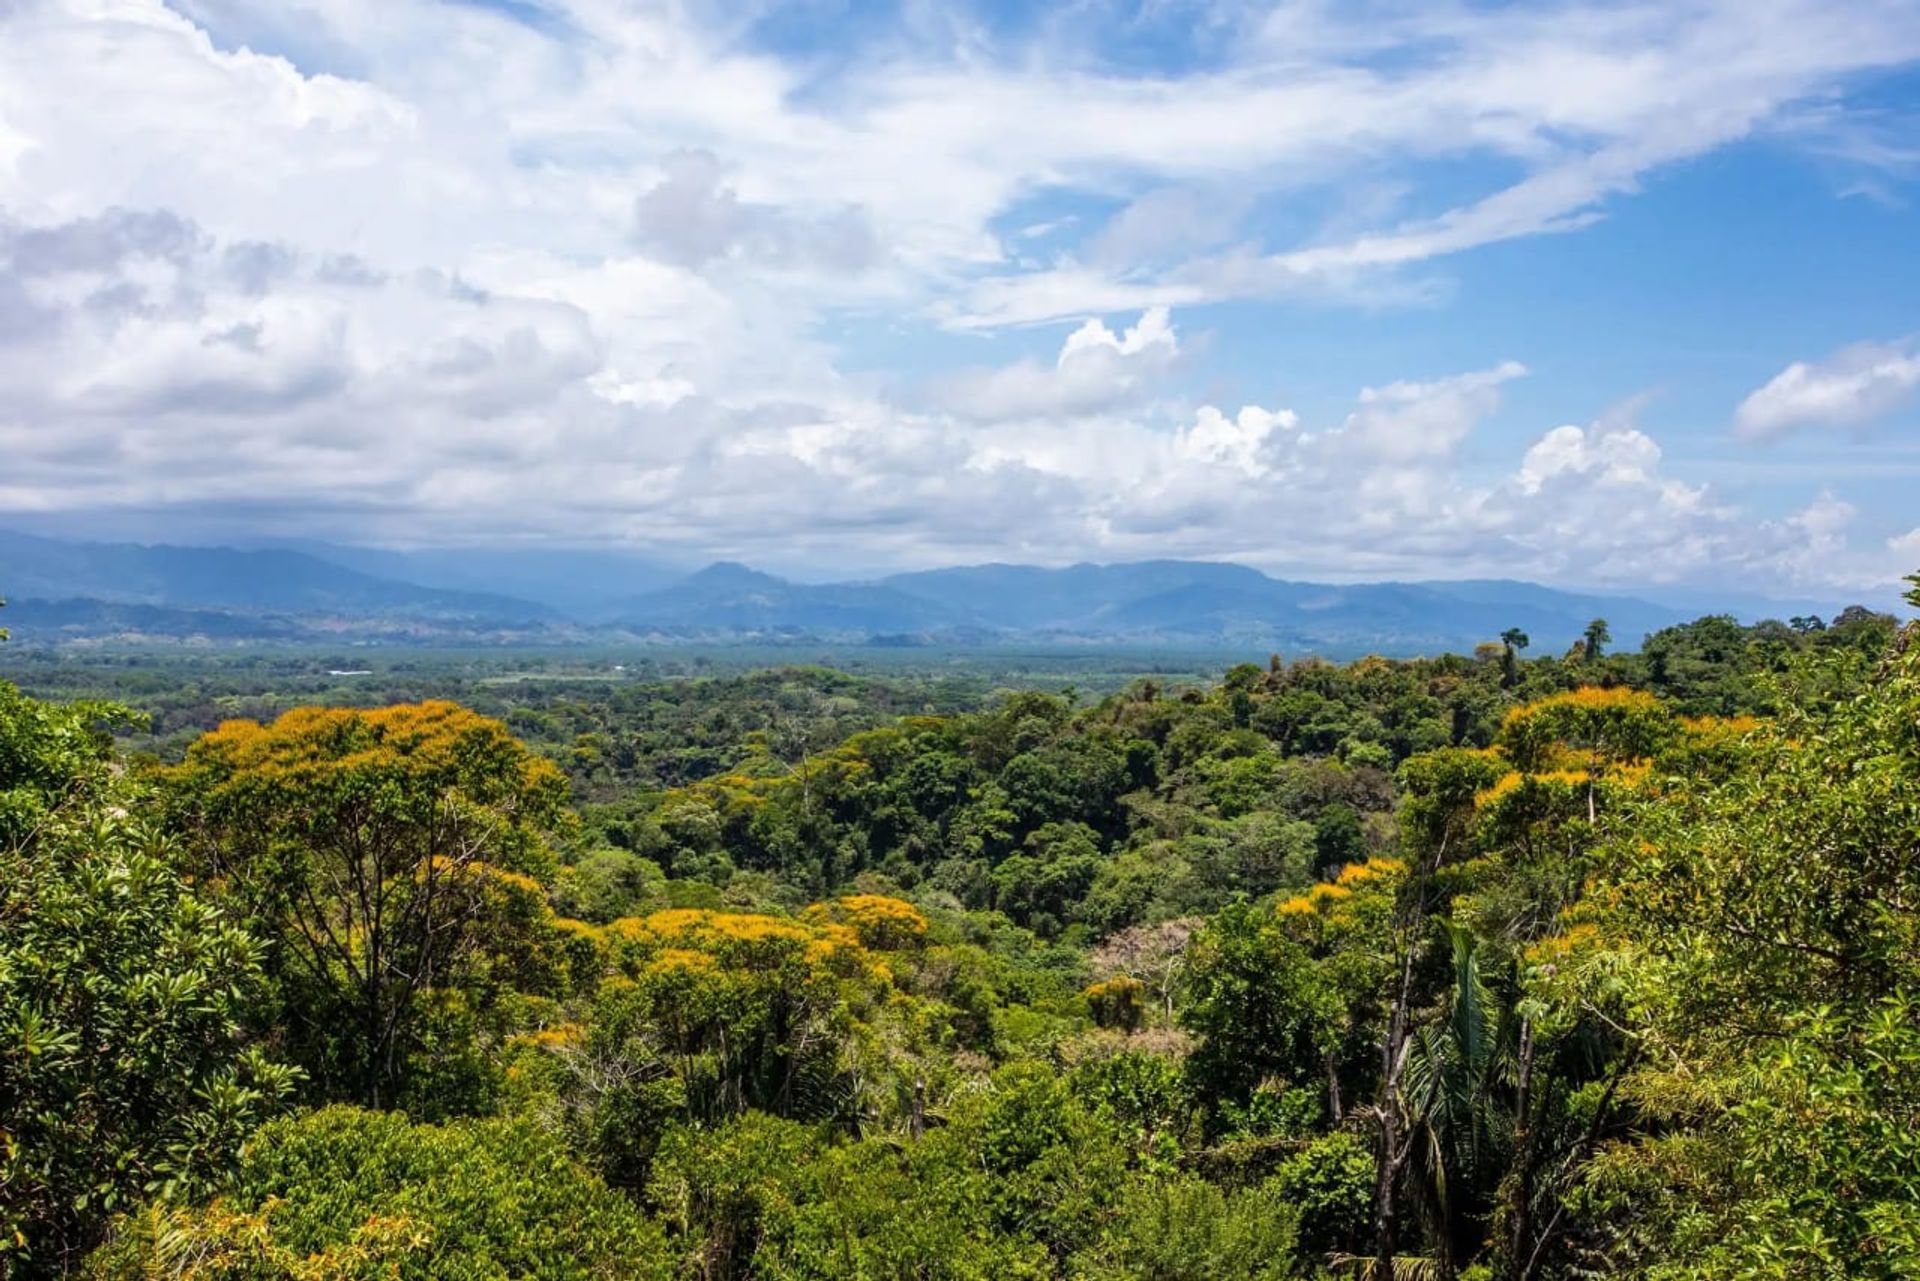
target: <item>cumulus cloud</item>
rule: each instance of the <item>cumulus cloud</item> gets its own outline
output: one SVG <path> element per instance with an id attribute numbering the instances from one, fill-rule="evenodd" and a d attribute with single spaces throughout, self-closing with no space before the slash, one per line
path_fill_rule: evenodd
<path id="1" fill-rule="evenodd" d="M 1658 469 L 1663 452 L 1651 438 L 1634 428 L 1609 429 L 1564 425 L 1547 432 L 1526 451 L 1515 480 L 1523 493 L 1534 495 L 1570 477 L 1602 487 L 1624 488 L 1649 484 Z"/>
<path id="2" fill-rule="evenodd" d="M 1848 530 L 1857 522 L 1858 510 L 1851 504 L 1824 491 L 1805 507 L 1778 520 L 1761 522 L 1758 542 L 1773 570 L 1792 582 L 1846 582 L 1857 578 L 1854 565 L 1850 564 Z"/>
<path id="3" fill-rule="evenodd" d="M 1506 480 L 1479 482 L 1460 464 L 1466 443 L 1500 409 L 1502 388 L 1523 372 L 1517 363 L 1358 390 L 1350 409 L 1315 422 L 1285 406 L 1193 404 L 1146 393 L 1181 350 L 1170 315 L 1151 310 L 1118 330 L 1096 318 L 1068 334 L 1051 366 L 1013 365 L 982 376 L 969 414 L 947 404 L 913 411 L 783 365 L 797 390 L 731 394 L 722 372 L 749 366 L 743 351 L 703 366 L 700 325 L 732 333 L 740 319 L 699 289 L 648 302 L 682 277 L 634 264 L 607 297 L 598 278 L 544 260 L 494 265 L 487 288 L 431 272 L 342 279 L 335 263 L 284 246 L 244 252 L 271 271 L 235 271 L 232 245 L 184 218 L 132 221 L 113 235 L 94 225 L 11 228 L 7 242 L 90 247 L 0 269 L 0 282 L 57 319 L 0 353 L 1 506 L 13 510 L 140 508 L 160 503 L 198 514 L 279 512 L 282 531 L 416 540 L 547 536 L 632 541 L 787 562 L 859 552 L 867 565 L 978 559 L 1229 555 L 1292 571 L 1577 573 L 1594 580 L 1642 581 L 1738 560 L 1757 574 L 1811 578 L 1842 558 L 1843 523 L 1814 512 L 1758 528 L 1663 471 L 1660 447 L 1627 421 L 1555 428 L 1535 440 Z M 639 353 L 676 357 L 651 367 Z"/>
<path id="4" fill-rule="evenodd" d="M 111 208 L 97 215 L 45 226 L 31 226 L 0 219 L 0 255 L 15 275 L 40 278 L 110 272 L 137 258 L 175 264 L 185 261 L 204 245 L 200 231 L 189 222 L 168 211 Z"/>
<path id="5" fill-rule="evenodd" d="M 1911 401 L 1920 390 L 1920 341 L 1909 338 L 1887 343 L 1865 342 L 1847 347 L 1818 362 L 1794 362 L 1743 400 L 1735 414 L 1736 432 L 1747 439 L 1773 439 L 1807 427 L 1841 428 L 1859 427 L 1889 415 Z"/>
<path id="6" fill-rule="evenodd" d="M 1611 415 L 1589 425 L 1562 425 L 1545 432 L 1526 450 L 1513 476 L 1486 504 L 1504 539 L 1527 546 L 1534 562 L 1550 572 L 1563 573 L 1582 567 L 1612 581 L 1675 581 L 1714 565 L 1740 559 L 1737 512 L 1713 502 L 1706 486 L 1691 485 L 1663 473 L 1664 451 L 1626 415 Z"/>
<path id="7" fill-rule="evenodd" d="M 1272 467 L 1267 456 L 1277 438 L 1298 428 L 1300 418 L 1292 409 L 1270 410 L 1257 406 L 1244 406 L 1231 418 L 1211 404 L 1199 407 L 1192 425 L 1181 428 L 1175 438 L 1175 452 L 1182 459 L 1231 467 L 1254 477 L 1265 475 Z"/>
<path id="8" fill-rule="evenodd" d="M 1342 425 L 1341 438 L 1353 451 L 1365 457 L 1395 464 L 1447 457 L 1456 448 L 1477 421 L 1497 407 L 1500 385 L 1527 372 L 1519 362 L 1508 361 L 1488 370 L 1430 382 L 1398 382 L 1361 391 L 1359 406 Z"/>
<path id="9" fill-rule="evenodd" d="M 963 371 L 940 380 L 930 393 L 934 406 L 968 418 L 991 421 L 1025 418 L 1083 416 L 1138 401 L 1153 392 L 1156 382 L 1174 366 L 1181 352 L 1168 308 L 1147 308 L 1136 323 L 1117 334 L 1098 318 L 1089 319 L 1068 335 L 1051 366 L 1028 360 L 1005 366 Z"/>
<path id="10" fill-rule="evenodd" d="M 759 266 L 860 272 L 878 261 L 879 247 L 865 213 L 852 205 L 809 217 L 771 205 L 743 202 L 726 180 L 718 157 L 706 150 L 681 150 L 665 158 L 663 179 L 635 200 L 634 237 L 637 244 L 674 263 L 698 269 L 723 258 Z"/>
<path id="11" fill-rule="evenodd" d="M 1920 573 L 1920 526 L 1887 539 L 1885 544 L 1890 562 L 1888 577 L 1898 576 L 1902 578 Z"/>
<path id="12" fill-rule="evenodd" d="M 907 29 L 853 74 L 752 46 L 709 8 L 552 0 L 536 23 L 509 6 L 310 0 L 296 16 L 241 0 L 21 0 L 0 10 L 0 512 L 138 510 L 277 532 L 416 541 L 556 537 L 666 544 L 751 557 L 918 564 L 977 559 L 1224 555 L 1309 573 L 1558 573 L 1611 579 L 1730 563 L 1761 577 L 1820 539 L 1887 536 L 1751 516 L 1671 467 L 1647 432 L 1612 422 L 1488 438 L 1517 362 L 1404 380 L 1390 364 L 1296 408 L 1274 402 L 1270 387 L 1185 388 L 1198 347 L 1171 314 L 1225 299 L 1294 297 L 1383 307 L 1431 299 L 1418 265 L 1504 238 L 1574 232 L 1663 166 L 1760 131 L 1811 96 L 1843 113 L 1849 77 L 1920 55 L 1920 26 L 1886 4 L 1839 24 L 1815 0 L 1770 0 L 1766 23 L 1730 0 L 1360 14 L 1306 4 L 1179 74 L 1143 76 L 1048 46 L 926 42 Z M 1071 318 L 1083 322 L 1048 356 L 942 376 L 940 355 L 966 340 L 935 331 Z M 1270 208 L 1323 209 L 1356 184 L 1397 193 L 1320 224 Z M 902 350 L 933 392 L 906 404 L 880 390 Z M 1278 325 L 1252 350 L 1291 380 Z"/>

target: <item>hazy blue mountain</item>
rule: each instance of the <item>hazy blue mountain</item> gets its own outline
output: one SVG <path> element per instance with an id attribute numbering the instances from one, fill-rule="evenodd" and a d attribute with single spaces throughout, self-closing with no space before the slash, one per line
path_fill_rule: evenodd
<path id="1" fill-rule="evenodd" d="M 1596 617 L 1607 618 L 1617 643 L 1635 646 L 1645 633 L 1688 617 L 1684 612 L 1625 597 L 1580 595 L 1520 582 L 1488 581 L 1413 583 L 1321 584 L 1274 579 L 1245 566 L 1206 562 L 1155 561 L 1102 566 L 1081 564 L 1061 569 L 992 565 L 891 576 L 883 585 L 944 603 L 984 627 L 1057 636 L 1193 643 L 1270 644 L 1351 652 L 1375 648 L 1397 652 L 1469 647 L 1515 625 L 1529 631 L 1539 648 L 1566 646 Z"/>
<path id="2" fill-rule="evenodd" d="M 916 632 L 964 624 L 964 614 L 939 603 L 882 585 L 853 583 L 816 585 L 791 582 L 732 562 L 718 562 L 667 588 L 635 598 L 619 609 L 619 624 L 639 631 L 658 630 L 687 634 L 758 633 L 810 633 L 861 640 L 876 634 Z"/>
<path id="3" fill-rule="evenodd" d="M 1438 595 L 1455 604 L 1480 611 L 1480 618 L 1507 617 L 1513 620 L 1505 625 L 1528 631 L 1537 653 L 1554 644 L 1564 647 L 1581 633 L 1589 619 L 1606 618 L 1616 645 L 1636 649 L 1645 635 L 1678 622 L 1691 620 L 1717 607 L 1697 600 L 1692 604 L 1650 601 L 1642 597 L 1571 593 L 1513 580 L 1461 580 L 1415 583 L 1410 586 Z M 1751 615 L 1756 618 L 1767 615 L 1764 610 Z"/>
<path id="4" fill-rule="evenodd" d="M 585 641 L 786 639 L 893 645 L 1081 644 L 1155 646 L 1339 656 L 1468 650 L 1513 626 L 1530 633 L 1533 653 L 1561 653 L 1596 616 L 1608 619 L 1616 646 L 1633 648 L 1647 632 L 1714 609 L 1574 592 L 1504 580 L 1331 584 L 1281 580 L 1237 564 L 1167 560 L 1057 568 L 993 564 L 894 575 L 875 581 L 802 584 L 726 561 L 669 581 L 662 567 L 625 553 L 540 550 L 402 552 L 311 544 L 255 550 L 71 542 L 0 532 L 0 593 L 19 603 L 10 619 L 20 636 L 195 636 L 273 640 L 330 636 L 444 642 L 568 643 Z"/>
<path id="5" fill-rule="evenodd" d="M 320 614 L 523 622 L 552 616 L 544 606 L 498 594 L 451 591 L 378 577 L 290 550 L 67 542 L 0 530 L 0 595 L 18 599 L 81 600 L 193 610 L 220 610 L 241 613 Z"/>
<path id="6" fill-rule="evenodd" d="M 287 545 L 315 558 L 378 577 L 464 593 L 500 594 L 540 604 L 571 619 L 593 623 L 617 617 L 635 597 L 667 587 L 683 578 L 685 572 L 630 552 L 583 549 L 507 548 L 461 548 L 398 550 L 310 542 Z"/>
<path id="7" fill-rule="evenodd" d="M 178 641 L 193 638 L 225 642 L 295 642 L 320 638 L 284 616 L 172 607 L 81 598 L 49 600 L 11 596 L 0 616 L 16 643 L 48 643 L 68 639 L 96 639 L 108 637 Z"/>
<path id="8" fill-rule="evenodd" d="M 83 598 L 51 600 L 11 597 L 0 615 L 16 644 L 41 645 L 73 641 L 208 643 L 256 646 L 286 644 L 308 646 L 373 645 L 388 646 L 555 645 L 583 639 L 580 633 L 550 623 L 465 617 L 440 617 L 364 611 L 289 613 L 184 608 Z"/>
<path id="9" fill-rule="evenodd" d="M 1662 606 L 1691 610 L 1692 617 L 1710 613 L 1726 613 L 1751 621 L 1770 618 L 1786 622 L 1795 616 L 1813 615 L 1829 620 L 1851 605 L 1863 605 L 1872 609 L 1902 613 L 1901 588 L 1890 585 L 1876 591 L 1856 592 L 1848 596 L 1806 597 L 1772 597 L 1740 592 L 1710 591 L 1703 593 L 1697 588 L 1666 586 L 1649 587 L 1636 593 L 1640 598 Z"/>
<path id="10" fill-rule="evenodd" d="M 1097 623 L 1101 616 L 1132 601 L 1198 586 L 1224 592 L 1256 592 L 1281 585 L 1255 570 L 1235 564 L 1209 562 L 1149 561 L 1108 565 L 1080 564 L 1058 569 L 1006 564 L 992 564 L 894 575 L 881 580 L 879 585 L 942 604 L 985 625 L 1018 630 L 1080 629 Z"/>

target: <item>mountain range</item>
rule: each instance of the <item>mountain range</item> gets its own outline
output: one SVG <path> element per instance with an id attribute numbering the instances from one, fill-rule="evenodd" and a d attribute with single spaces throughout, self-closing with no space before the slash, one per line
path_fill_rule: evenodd
<path id="1" fill-rule="evenodd" d="M 1538 652 L 1566 647 L 1593 618 L 1607 618 L 1617 644 L 1635 646 L 1645 633 L 1711 610 L 1705 603 L 1686 609 L 1627 596 L 1581 594 L 1506 579 L 1332 584 L 1282 580 L 1234 563 L 1168 560 L 1063 567 L 991 564 L 898 574 L 865 581 L 804 584 L 727 561 L 690 573 L 625 553 L 555 549 L 400 551 L 307 543 L 252 549 L 74 542 L 0 531 L 0 593 L 11 600 L 4 619 L 18 641 L 39 643 L 81 639 L 492 644 L 808 642 L 892 646 L 1102 645 L 1329 654 L 1401 654 L 1469 649 L 1513 626 L 1530 633 Z M 1801 603 L 1781 603 L 1776 612 L 1805 611 Z"/>

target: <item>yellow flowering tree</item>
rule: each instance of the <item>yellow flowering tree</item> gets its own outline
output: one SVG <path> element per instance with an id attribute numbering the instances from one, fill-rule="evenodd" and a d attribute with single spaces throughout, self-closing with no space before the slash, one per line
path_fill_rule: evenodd
<path id="1" fill-rule="evenodd" d="M 1656 763 L 1652 782 L 1600 850 L 1599 876 L 1577 922 L 1538 960 L 1574 993 L 1608 1011 L 1637 1047 L 1620 1090 L 1639 1124 L 1617 1129 L 1586 1179 L 1583 1229 L 1606 1240 L 1610 1261 L 1624 1272 L 1659 1278 L 1905 1277 L 1920 1274 L 1920 1142 L 1920 748 L 1920 630 L 1909 624 L 1866 689 L 1829 707 L 1785 707 L 1771 723 L 1692 722 L 1684 744 Z"/>
<path id="2" fill-rule="evenodd" d="M 609 972 L 598 993 L 583 1036 L 549 1044 L 566 1068 L 562 1102 L 584 1145 L 613 1183 L 643 1186 L 658 1142 L 678 1120 L 714 1123 L 753 1109 L 805 1120 L 857 1124 L 864 1120 L 873 1092 L 894 1085 L 870 1079 L 887 1071 L 887 1037 L 926 1035 L 911 1018 L 918 1007 L 894 988 L 888 945 L 900 953 L 916 947 L 926 922 L 910 905 L 874 896 L 853 896 L 790 916 L 675 908 L 584 930 L 594 938 Z"/>
<path id="3" fill-rule="evenodd" d="M 1515 1270 L 1537 1251 L 1542 1227 L 1569 1185 L 1538 1180 L 1539 1167 L 1582 1146 L 1577 1130 L 1569 1130 L 1567 1093 L 1586 1089 L 1614 1046 L 1601 1025 L 1524 988 L 1518 962 L 1528 944 L 1554 932 L 1581 896 L 1602 815 L 1645 785 L 1652 759 L 1687 736 L 1671 709 L 1650 693 L 1622 688 L 1582 687 L 1522 704 L 1506 714 L 1490 750 L 1446 749 L 1410 758 L 1402 768 L 1401 836 L 1409 867 L 1390 930 L 1395 960 L 1380 1045 L 1378 1086 L 1368 1112 L 1377 1129 L 1374 1267 L 1392 1269 L 1410 1204 L 1424 1222 L 1445 1227 L 1425 1232 L 1435 1267 L 1449 1267 L 1457 1240 L 1494 1238 L 1494 1257 Z"/>
<path id="4" fill-rule="evenodd" d="M 927 919 L 919 909 L 902 900 L 875 894 L 855 894 L 812 906 L 803 914 L 806 920 L 845 925 L 853 930 L 864 947 L 880 951 L 909 951 L 923 946 L 929 926 Z"/>
<path id="5" fill-rule="evenodd" d="M 541 920 L 539 881 L 552 870 L 544 834 L 564 820 L 565 779 L 553 765 L 527 751 L 500 723 L 444 701 L 371 710 L 295 708 L 270 724 L 232 720 L 192 744 L 182 765 L 161 772 L 173 825 L 187 836 L 203 875 L 260 927 L 269 940 L 290 1047 L 320 1093 L 382 1106 L 405 1097 L 433 1008 L 459 1021 L 471 1013 L 466 995 L 485 977 L 491 958 L 506 954 L 510 968 L 530 963 L 513 927 Z"/>

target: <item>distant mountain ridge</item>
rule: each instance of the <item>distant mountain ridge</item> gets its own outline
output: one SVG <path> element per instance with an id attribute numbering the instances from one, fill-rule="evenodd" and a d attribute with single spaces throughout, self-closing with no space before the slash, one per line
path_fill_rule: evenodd
<path id="1" fill-rule="evenodd" d="M 68 542 L 0 530 L 0 595 L 49 600 L 94 600 L 110 604 L 255 613 L 356 613 L 452 620 L 471 619 L 531 621 L 554 618 L 553 610 L 531 602 L 492 593 L 447 590 L 368 574 L 291 550 Z"/>
<path id="2" fill-rule="evenodd" d="M 667 588 L 634 598 L 617 617 L 617 623 L 644 632 L 656 629 L 756 633 L 817 633 L 858 636 L 944 629 L 967 622 L 961 612 L 884 584 L 844 583 L 814 585 L 794 583 L 732 562 L 718 562 Z"/>
<path id="3" fill-rule="evenodd" d="M 624 553 L 533 549 L 404 552 L 314 544 L 254 550 L 69 542 L 0 531 L 0 595 L 13 601 L 5 618 L 18 640 L 195 638 L 225 643 L 336 640 L 461 643 L 812 643 L 902 646 L 1101 645 L 1350 655 L 1466 651 L 1514 626 L 1530 634 L 1535 654 L 1565 649 L 1594 617 L 1607 619 L 1617 645 L 1636 646 L 1644 634 L 1703 613 L 1630 597 L 1576 593 L 1508 579 L 1337 584 L 1283 580 L 1234 563 L 1168 560 L 1049 567 L 989 563 L 835 583 L 800 583 L 725 560 L 678 578 L 658 564 Z M 493 584 L 512 585 L 516 592 L 478 590 Z"/>
<path id="4" fill-rule="evenodd" d="M 1512 626 L 1528 631 L 1541 647 L 1569 645 L 1594 618 L 1604 617 L 1621 643 L 1636 644 L 1644 634 L 1684 619 L 1683 612 L 1630 598 L 1568 593 L 1521 582 L 1485 581 L 1337 585 L 1275 579 L 1246 566 L 1220 562 L 1151 561 L 1058 568 L 997 564 L 898 574 L 866 582 L 800 584 L 729 562 L 716 563 L 668 588 L 637 597 L 616 617 L 619 627 L 693 640 L 804 635 L 840 641 L 939 644 L 1071 643 L 1217 647 L 1278 646 L 1300 651 L 1408 653 L 1470 648 Z"/>
<path id="5" fill-rule="evenodd" d="M 413 550 L 355 547 L 318 542 L 289 542 L 284 547 L 370 576 L 458 592 L 502 595 L 539 604 L 556 615 L 583 623 L 596 623 L 617 615 L 633 597 L 676 584 L 687 572 L 626 552 L 567 548 L 444 548 Z"/>

